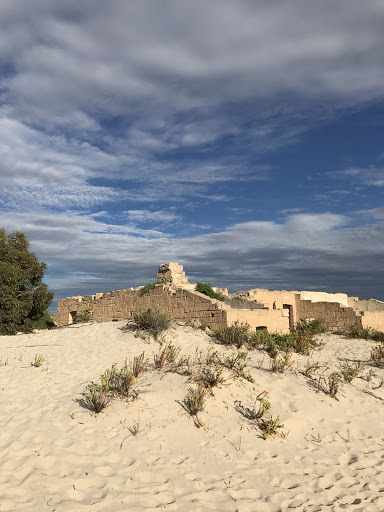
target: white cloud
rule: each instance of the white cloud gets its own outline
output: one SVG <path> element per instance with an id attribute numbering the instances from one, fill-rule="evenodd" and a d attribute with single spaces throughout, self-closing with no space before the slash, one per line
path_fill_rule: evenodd
<path id="1" fill-rule="evenodd" d="M 0 184 L 25 186 L 58 184 L 63 187 L 68 183 L 75 185 L 83 184 L 92 173 L 99 170 L 108 174 L 108 170 L 116 168 L 118 164 L 116 158 L 87 143 L 74 139 L 69 139 L 63 136 L 47 135 L 40 131 L 29 127 L 17 120 L 0 117 Z"/>
<path id="2" fill-rule="evenodd" d="M 384 168 L 378 168 L 374 166 L 371 166 L 367 168 L 355 168 L 347 169 L 338 173 L 339 174 L 349 177 L 354 180 L 364 185 L 371 186 L 384 186 Z"/>
<path id="3" fill-rule="evenodd" d="M 169 223 L 180 219 L 180 216 L 168 211 L 159 211 L 137 210 L 128 210 L 126 213 L 129 220 L 138 223 L 148 222 L 159 223 Z"/>

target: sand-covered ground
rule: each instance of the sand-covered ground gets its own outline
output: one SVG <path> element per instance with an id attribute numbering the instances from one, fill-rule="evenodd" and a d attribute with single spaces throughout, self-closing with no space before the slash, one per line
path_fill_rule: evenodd
<path id="1" fill-rule="evenodd" d="M 136 401 L 114 400 L 98 415 L 81 406 L 84 388 L 115 362 L 119 365 L 144 351 L 151 362 L 160 345 L 153 340 L 149 343 L 121 330 L 122 322 L 97 324 L 75 325 L 60 329 L 12 337 L 0 337 L 0 511 L 151 511 L 289 511 L 342 511 L 384 512 L 384 385 L 379 387 L 384 371 L 369 365 L 369 355 L 374 342 L 323 334 L 324 349 L 314 352 L 311 359 L 329 365 L 330 371 L 337 371 L 345 359 L 352 361 L 362 360 L 366 365 L 362 378 L 372 368 L 374 375 L 371 381 L 356 377 L 351 384 L 341 383 L 338 401 L 316 388 L 315 383 L 300 373 L 309 358 L 294 354 L 295 363 L 285 375 L 270 372 L 268 355 L 258 350 L 250 352 L 248 364 L 255 383 L 230 378 L 206 400 L 206 405 L 198 420 L 205 426 L 198 428 L 182 404 L 190 383 L 187 376 L 153 369 L 148 370 L 138 382 Z M 242 414 L 240 404 L 251 407 L 257 394 L 267 390 L 273 417 L 279 415 L 287 436 L 263 440 L 257 425 Z M 166 335 L 187 355 L 212 348 L 229 355 L 234 350 L 217 345 L 213 339 L 197 328 L 177 326 Z M 42 354 L 46 362 L 40 367 L 30 366 L 36 354 Z M 130 432 L 136 424 L 139 432 L 136 436 Z"/>

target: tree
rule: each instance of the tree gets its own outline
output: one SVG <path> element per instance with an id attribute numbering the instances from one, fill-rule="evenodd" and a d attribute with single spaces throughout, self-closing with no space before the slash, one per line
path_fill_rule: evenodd
<path id="1" fill-rule="evenodd" d="M 29 243 L 24 233 L 16 232 L 7 235 L 4 229 L 0 229 L 0 334 L 15 334 L 19 331 L 32 332 L 32 321 L 41 318 L 53 299 L 53 293 L 49 291 L 47 285 L 42 282 L 47 264 L 38 261 L 34 253 L 29 251 Z"/>

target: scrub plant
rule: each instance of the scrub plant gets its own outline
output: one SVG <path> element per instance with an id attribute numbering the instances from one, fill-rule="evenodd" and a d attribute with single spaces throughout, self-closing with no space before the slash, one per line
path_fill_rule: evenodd
<path id="1" fill-rule="evenodd" d="M 81 310 L 76 313 L 75 322 L 76 323 L 83 323 L 89 321 L 93 318 L 93 311 L 89 309 L 85 309 Z"/>
<path id="2" fill-rule="evenodd" d="M 384 343 L 381 343 L 381 344 L 371 350 L 370 358 L 370 362 L 371 360 L 375 366 L 380 367 L 384 367 Z"/>
<path id="3" fill-rule="evenodd" d="M 197 383 L 203 386 L 213 395 L 212 388 L 216 387 L 225 382 L 225 380 L 222 374 L 225 368 L 218 365 L 213 368 L 209 367 L 202 368 L 197 374 L 194 379 Z"/>
<path id="4" fill-rule="evenodd" d="M 44 356 L 40 354 L 36 354 L 34 358 L 34 361 L 32 362 L 31 363 L 32 366 L 39 367 L 43 364 L 45 360 Z"/>
<path id="5" fill-rule="evenodd" d="M 184 399 L 184 403 L 191 416 L 196 416 L 199 412 L 203 411 L 205 404 L 204 398 L 207 391 L 207 389 L 200 383 L 196 389 L 191 387 L 188 389 L 187 394 Z"/>
<path id="6" fill-rule="evenodd" d="M 131 365 L 131 371 L 135 378 L 139 378 L 141 374 L 145 372 L 148 364 L 148 360 L 143 358 L 145 357 L 144 352 L 138 356 L 135 356 Z"/>
<path id="7" fill-rule="evenodd" d="M 292 356 L 291 352 L 286 352 L 282 357 L 278 354 L 272 359 L 270 363 L 271 371 L 277 373 L 284 373 L 286 369 L 290 368 L 292 366 L 293 362 L 290 361 Z"/>
<path id="8" fill-rule="evenodd" d="M 242 324 L 236 323 L 230 326 L 225 326 L 218 330 L 215 330 L 214 333 L 217 340 L 222 344 L 228 346 L 233 345 L 240 349 L 242 346 L 247 344 L 250 337 L 249 326 L 247 323 Z"/>
<path id="9" fill-rule="evenodd" d="M 274 437 L 279 434 L 279 429 L 280 429 L 284 428 L 284 424 L 280 424 L 280 417 L 278 416 L 275 418 L 271 417 L 267 419 L 262 418 L 258 423 L 259 428 L 262 432 L 262 439 L 267 440 L 270 436 Z"/>
<path id="10" fill-rule="evenodd" d="M 346 363 L 340 367 L 340 372 L 343 377 L 345 382 L 349 383 L 360 374 L 364 367 L 361 362 L 362 361 L 358 361 L 355 365 L 350 365 L 348 361 L 346 359 Z"/>
<path id="11" fill-rule="evenodd" d="M 170 327 L 171 323 L 171 318 L 167 313 L 163 313 L 156 309 L 148 308 L 144 311 L 140 312 L 134 312 L 134 320 L 139 330 L 147 331 L 157 340 L 159 335 L 165 331 Z"/>
<path id="12" fill-rule="evenodd" d="M 339 386 L 342 376 L 339 372 L 334 372 L 329 375 L 328 382 L 328 386 L 329 394 L 332 398 L 336 398 L 336 396 L 338 392 Z"/>
<path id="13" fill-rule="evenodd" d="M 238 351 L 238 353 L 232 353 L 230 357 L 229 355 L 222 360 L 217 354 L 217 360 L 220 365 L 230 370 L 234 378 L 242 378 L 252 383 L 256 382 L 250 374 L 249 370 L 245 370 L 247 366 L 245 362 L 247 358 L 247 352 L 242 352 Z"/>

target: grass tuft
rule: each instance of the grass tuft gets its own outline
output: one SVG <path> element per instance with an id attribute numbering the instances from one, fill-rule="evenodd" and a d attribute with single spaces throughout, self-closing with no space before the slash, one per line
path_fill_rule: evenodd
<path id="1" fill-rule="evenodd" d="M 32 366 L 39 367 L 43 364 L 45 360 L 44 356 L 40 354 L 36 354 L 34 358 L 34 361 L 32 362 L 31 363 Z"/>

